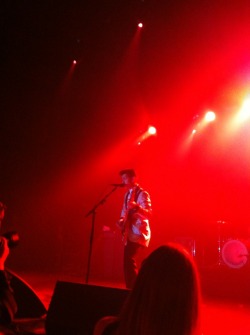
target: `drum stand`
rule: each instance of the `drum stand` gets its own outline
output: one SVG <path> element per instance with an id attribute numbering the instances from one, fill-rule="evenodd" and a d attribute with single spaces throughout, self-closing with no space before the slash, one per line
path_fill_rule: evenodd
<path id="1" fill-rule="evenodd" d="M 226 221 L 224 221 L 220 220 L 216 222 L 218 226 L 218 237 L 217 244 L 218 256 L 218 260 L 217 265 L 219 266 L 224 265 L 223 259 L 222 256 L 222 249 L 224 240 L 222 236 L 222 228 L 221 230 L 222 225 L 226 224 Z"/>

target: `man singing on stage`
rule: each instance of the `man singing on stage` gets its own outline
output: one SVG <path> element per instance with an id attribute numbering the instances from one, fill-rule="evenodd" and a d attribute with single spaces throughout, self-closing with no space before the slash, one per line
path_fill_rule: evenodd
<path id="1" fill-rule="evenodd" d="M 126 287 L 131 289 L 132 288 L 138 272 L 138 259 L 144 247 L 148 247 L 151 235 L 149 220 L 152 213 L 150 195 L 135 182 L 136 176 L 134 169 L 127 169 L 119 172 L 122 182 L 127 189 L 125 196 L 120 219 L 117 223 L 117 225 L 122 232 L 122 236 L 124 243 L 124 272 Z"/>

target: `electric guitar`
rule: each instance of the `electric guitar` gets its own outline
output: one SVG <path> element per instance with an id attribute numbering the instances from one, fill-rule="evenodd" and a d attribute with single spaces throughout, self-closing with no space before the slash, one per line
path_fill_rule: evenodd
<path id="1" fill-rule="evenodd" d="M 130 204 L 134 202 L 135 200 L 137 186 L 133 187 L 131 192 L 128 196 L 129 198 L 127 201 L 126 207 L 127 207 L 123 221 L 122 234 L 122 239 L 125 244 L 127 243 L 128 234 L 129 232 L 132 221 L 133 215 L 137 210 L 136 208 L 130 208 Z"/>

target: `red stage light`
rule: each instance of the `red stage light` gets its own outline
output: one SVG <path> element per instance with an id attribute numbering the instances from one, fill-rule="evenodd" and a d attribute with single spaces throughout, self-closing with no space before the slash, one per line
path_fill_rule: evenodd
<path id="1" fill-rule="evenodd" d="M 141 28 L 143 27 L 143 23 L 139 22 L 141 23 L 138 23 L 138 27 Z"/>
<path id="2" fill-rule="evenodd" d="M 153 135 L 155 135 L 157 131 L 155 127 L 151 126 L 149 126 L 148 130 L 148 134 Z"/>
<path id="3" fill-rule="evenodd" d="M 77 63 L 77 61 L 75 60 L 73 60 L 73 64 L 76 65 Z"/>
<path id="4" fill-rule="evenodd" d="M 208 111 L 205 115 L 205 121 L 207 122 L 211 122 L 215 120 L 216 118 L 216 114 L 212 111 Z"/>
<path id="5" fill-rule="evenodd" d="M 137 138 L 136 143 L 139 146 L 147 139 L 152 136 L 156 135 L 157 131 L 155 127 L 151 126 L 150 125 L 146 131 L 142 133 L 142 135 Z"/>
<path id="6" fill-rule="evenodd" d="M 250 97 L 248 97 L 243 103 L 242 107 L 239 113 L 239 121 L 243 122 L 248 119 L 250 119 Z"/>

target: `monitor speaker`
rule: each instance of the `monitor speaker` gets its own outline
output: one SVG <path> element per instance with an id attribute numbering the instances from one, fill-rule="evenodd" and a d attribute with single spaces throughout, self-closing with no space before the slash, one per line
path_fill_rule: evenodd
<path id="1" fill-rule="evenodd" d="M 59 281 L 56 284 L 52 298 L 49 307 L 47 317 L 45 323 L 46 335 L 92 335 L 94 326 L 99 319 L 104 316 L 111 315 L 115 316 L 119 314 L 121 308 L 128 294 L 129 290 L 125 289 L 100 286 Z"/>

